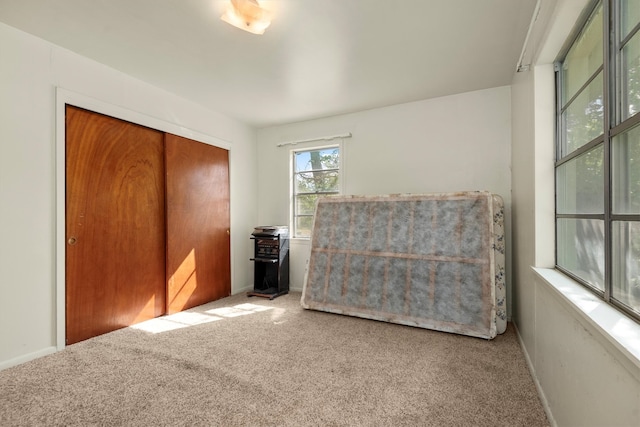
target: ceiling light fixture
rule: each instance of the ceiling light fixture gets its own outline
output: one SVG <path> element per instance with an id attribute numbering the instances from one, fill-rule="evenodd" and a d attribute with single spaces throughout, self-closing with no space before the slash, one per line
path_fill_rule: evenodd
<path id="1" fill-rule="evenodd" d="M 260 6 L 256 0 L 230 0 L 225 13 L 221 17 L 222 20 L 236 27 L 254 34 L 263 34 L 266 28 L 270 25 L 271 13 Z"/>

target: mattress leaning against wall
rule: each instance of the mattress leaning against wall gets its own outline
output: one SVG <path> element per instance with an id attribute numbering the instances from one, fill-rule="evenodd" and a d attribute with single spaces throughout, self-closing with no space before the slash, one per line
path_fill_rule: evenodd
<path id="1" fill-rule="evenodd" d="M 506 330 L 504 217 L 503 202 L 500 196 L 486 192 L 460 192 L 416 195 L 358 196 L 333 196 L 319 199 L 316 207 L 309 260 L 301 301 L 303 308 L 354 316 L 490 339 Z"/>

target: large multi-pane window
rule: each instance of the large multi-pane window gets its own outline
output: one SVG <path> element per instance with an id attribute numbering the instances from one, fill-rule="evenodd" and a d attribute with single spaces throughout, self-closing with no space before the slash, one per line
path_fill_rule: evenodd
<path id="1" fill-rule="evenodd" d="M 640 0 L 601 0 L 594 3 L 589 15 L 556 68 L 557 96 L 556 195 L 556 261 L 557 267 L 597 293 L 604 299 L 640 320 L 640 114 L 640 41 Z"/>
<path id="2" fill-rule="evenodd" d="M 310 237 L 315 210 L 316 200 L 320 197 L 333 194 L 339 194 L 340 190 L 339 182 L 340 176 L 340 146 L 326 146 L 325 147 L 306 150 L 292 150 L 292 213 L 293 237 Z"/>

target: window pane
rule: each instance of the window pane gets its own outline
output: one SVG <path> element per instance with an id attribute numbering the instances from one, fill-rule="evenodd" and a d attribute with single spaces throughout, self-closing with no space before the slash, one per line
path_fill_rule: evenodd
<path id="1" fill-rule="evenodd" d="M 316 201 L 319 196 L 317 195 L 295 195 L 295 207 L 296 215 L 313 215 L 315 212 L 315 207 Z"/>
<path id="2" fill-rule="evenodd" d="M 570 49 L 563 63 L 562 70 L 563 83 L 562 98 L 563 107 L 578 91 L 603 63 L 603 9 L 601 3 L 586 25 L 585 29 Z"/>
<path id="3" fill-rule="evenodd" d="M 339 147 L 333 147 L 329 148 L 307 151 L 303 151 L 294 153 L 294 162 L 295 172 L 329 169 L 335 169 L 339 168 Z"/>
<path id="4" fill-rule="evenodd" d="M 557 219 L 557 264 L 561 266 L 600 290 L 604 290 L 604 221 L 598 220 L 576 219 Z"/>
<path id="5" fill-rule="evenodd" d="M 621 14 L 621 39 L 624 39 L 636 25 L 640 20 L 640 2 L 637 0 L 621 0 L 621 6 L 620 10 Z"/>
<path id="6" fill-rule="evenodd" d="M 305 216 L 303 217 L 296 217 L 294 222 L 295 230 L 295 237 L 311 237 L 311 232 L 313 220 L 313 216 Z"/>
<path id="7" fill-rule="evenodd" d="M 613 282 L 612 297 L 632 309 L 640 313 L 640 223 L 636 222 L 614 222 L 612 227 L 613 239 Z"/>
<path id="8" fill-rule="evenodd" d="M 603 73 L 601 72 L 568 107 L 562 114 L 563 136 L 562 140 L 563 142 L 560 155 L 563 157 L 603 134 L 604 128 L 603 91 Z"/>
<path id="9" fill-rule="evenodd" d="M 623 120 L 637 113 L 640 109 L 640 33 L 637 33 L 624 47 L 622 51 L 622 87 L 621 96 Z"/>
<path id="10" fill-rule="evenodd" d="M 562 214 L 604 214 L 604 185 L 603 170 L 604 152 L 603 145 L 599 146 L 563 164 L 557 168 L 556 189 L 557 199 L 556 203 L 557 213 Z"/>
<path id="11" fill-rule="evenodd" d="M 614 138 L 612 146 L 612 166 L 613 188 L 612 192 L 613 206 L 614 213 L 623 214 L 636 214 L 640 213 L 640 127 L 636 127 Z"/>
<path id="12" fill-rule="evenodd" d="M 324 171 L 304 172 L 295 175 L 295 189 L 296 193 L 315 192 L 338 192 L 338 170 L 331 170 L 329 171 Z"/>
<path id="13" fill-rule="evenodd" d="M 339 194 L 340 186 L 339 182 L 340 172 L 340 146 L 329 146 L 310 150 L 293 151 L 292 196 L 293 211 L 292 226 L 293 230 L 292 235 L 299 238 L 310 237 L 317 199 L 326 195 L 322 193 Z"/>

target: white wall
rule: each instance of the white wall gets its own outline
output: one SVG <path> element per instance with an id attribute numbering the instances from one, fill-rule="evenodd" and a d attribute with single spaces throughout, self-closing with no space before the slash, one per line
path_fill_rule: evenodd
<path id="1" fill-rule="evenodd" d="M 258 131 L 259 205 L 259 223 L 264 224 L 289 224 L 289 157 L 292 146 L 275 147 L 281 142 L 327 136 L 351 132 L 353 137 L 344 140 L 344 194 L 363 195 L 442 192 L 472 190 L 487 190 L 501 195 L 505 201 L 507 242 L 509 246 L 511 197 L 510 192 L 510 87 L 490 89 L 348 114 L 322 119 L 267 128 Z M 295 239 L 291 244 L 291 288 L 301 289 L 309 250 L 308 241 Z M 314 142 L 296 145 L 296 149 L 323 144 Z"/>
<path id="2" fill-rule="evenodd" d="M 533 340 L 535 330 L 529 330 L 535 326 L 533 307 L 531 303 L 534 299 L 533 288 L 521 285 L 526 282 L 525 278 L 531 275 L 530 266 L 535 265 L 534 256 L 535 223 L 534 218 L 535 207 L 534 158 L 534 134 L 533 108 L 534 104 L 533 81 L 533 73 L 519 73 L 514 80 L 512 87 L 512 127 L 513 131 L 512 146 L 512 257 L 512 288 L 514 294 L 512 300 L 512 311 L 513 321 L 519 325 L 519 332 L 526 342 Z"/>
<path id="3" fill-rule="evenodd" d="M 567 286 L 568 279 L 551 269 L 546 270 L 547 280 L 532 270 L 532 266 L 553 268 L 554 264 L 554 96 L 554 79 L 553 62 L 586 4 L 587 0 L 548 0 L 542 2 L 543 9 L 535 30 L 541 35 L 538 45 L 531 45 L 527 48 L 538 53 L 530 71 L 516 74 L 512 86 L 512 187 L 513 317 L 527 358 L 552 424 L 562 426 L 640 426 L 640 359 L 632 354 L 635 337 L 640 337 L 640 326 L 599 301 L 579 285 Z M 600 314 L 607 321 L 599 323 Z M 635 342 L 636 354 L 639 344 Z M 544 12 L 549 12 L 543 20 Z"/>
<path id="4" fill-rule="evenodd" d="M 210 143 L 218 141 L 230 151 L 232 282 L 232 293 L 249 288 L 252 282 L 250 258 L 252 250 L 248 236 L 257 220 L 255 131 L 247 126 L 104 66 L 5 25 L 0 24 L 0 160 L 0 369 L 52 352 L 60 345 L 60 330 L 65 316 L 60 309 L 60 278 L 64 279 L 64 257 L 58 252 L 65 246 L 60 206 L 64 204 L 64 186 L 60 182 L 62 159 L 55 157 L 60 150 L 56 88 L 62 88 L 76 95 L 71 98 L 106 107 L 114 114 L 140 118 L 183 136 L 201 138 Z"/>
<path id="5" fill-rule="evenodd" d="M 276 148 L 278 142 L 351 132 L 354 138 L 344 140 L 345 194 L 417 193 L 485 189 L 503 195 L 507 210 L 507 249 L 514 263 L 508 263 L 509 308 L 553 426 L 640 425 L 640 371 L 638 364 L 553 287 L 531 270 L 531 266 L 548 267 L 553 265 L 553 87 L 552 60 L 587 0 L 542 0 L 543 6 L 554 8 L 554 13 L 535 25 L 546 26 L 546 43 L 535 48 L 546 55 L 528 72 L 516 74 L 512 87 L 503 87 L 258 130 L 256 149 L 254 131 L 242 124 L 0 23 L 0 264 L 0 369 L 55 351 L 60 328 L 58 277 L 61 273 L 57 248 L 65 244 L 58 231 L 61 218 L 57 210 L 61 199 L 57 133 L 56 87 L 60 87 L 118 111 L 131 112 L 172 128 L 227 142 L 231 152 L 232 270 L 232 293 L 246 290 L 252 282 L 252 247 L 248 237 L 254 225 L 289 223 L 289 147 Z M 309 241 L 292 241 L 292 288 L 301 289 Z"/>

